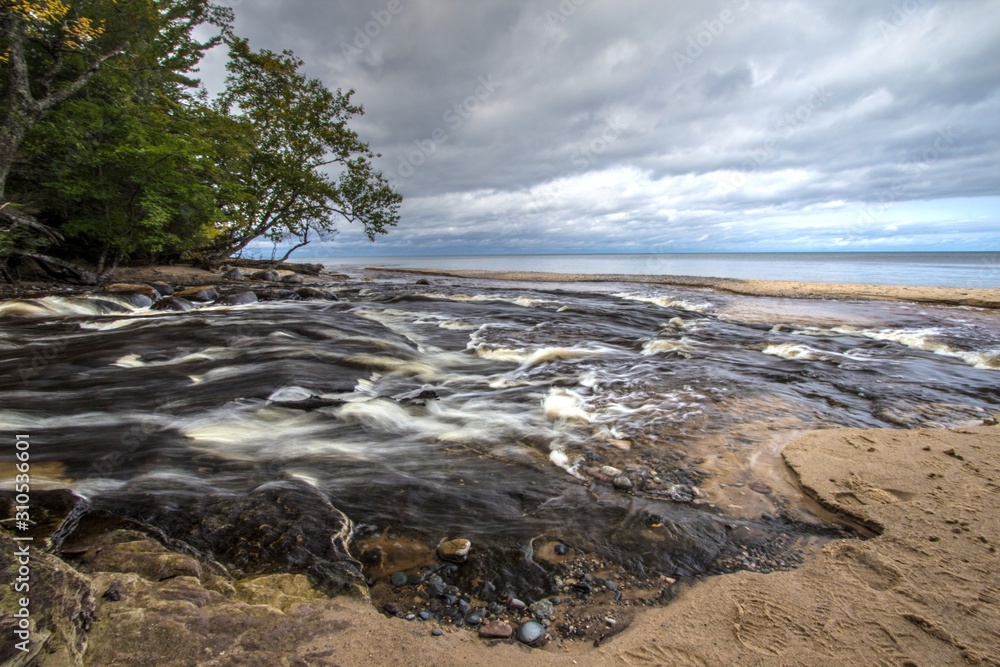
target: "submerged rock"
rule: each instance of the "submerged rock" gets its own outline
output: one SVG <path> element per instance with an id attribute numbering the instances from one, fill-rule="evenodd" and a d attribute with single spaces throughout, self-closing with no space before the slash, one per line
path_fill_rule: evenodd
<path id="1" fill-rule="evenodd" d="M 443 541 L 437 548 L 437 554 L 442 560 L 459 563 L 463 562 L 466 560 L 471 549 L 471 542 L 466 539 L 454 539 Z"/>
<path id="2" fill-rule="evenodd" d="M 105 495 L 94 499 L 94 510 L 101 515 L 125 518 L 153 534 L 185 544 L 196 553 L 210 554 L 236 577 L 280 573 L 304 574 L 312 578 L 317 588 L 328 595 L 346 593 L 367 597 L 367 588 L 358 563 L 348 552 L 348 542 L 353 525 L 349 518 L 330 503 L 326 496 L 307 483 L 298 480 L 265 483 L 246 495 L 214 494 L 196 496 L 181 492 L 175 494 L 135 492 Z M 170 568 L 177 572 L 190 566 L 171 561 Z M 162 571 L 170 571 L 165 564 Z"/>
<path id="3" fill-rule="evenodd" d="M 127 303 L 136 308 L 148 308 L 152 306 L 154 302 L 150 297 L 139 293 L 116 293 L 114 296 L 118 299 Z"/>
<path id="4" fill-rule="evenodd" d="M 153 310 L 171 311 L 180 312 L 184 312 L 194 309 L 193 303 L 185 298 L 181 297 L 172 296 L 164 298 L 157 302 L 152 306 Z"/>

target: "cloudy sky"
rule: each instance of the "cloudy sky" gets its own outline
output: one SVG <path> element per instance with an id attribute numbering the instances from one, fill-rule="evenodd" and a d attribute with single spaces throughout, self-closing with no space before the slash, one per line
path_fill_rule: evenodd
<path id="1" fill-rule="evenodd" d="M 846 0 L 834 1 L 697 0 L 624 1 L 588 0 L 228 0 L 236 8 L 237 30 L 259 48 L 290 49 L 307 62 L 307 71 L 333 88 L 354 89 L 367 114 L 352 125 L 382 156 L 378 164 L 405 196 L 401 224 L 373 246 L 349 225 L 320 255 L 889 250 L 1000 250 L 1000 36 L 997 0 Z M 218 74 L 218 57 L 204 65 L 208 83 Z"/>

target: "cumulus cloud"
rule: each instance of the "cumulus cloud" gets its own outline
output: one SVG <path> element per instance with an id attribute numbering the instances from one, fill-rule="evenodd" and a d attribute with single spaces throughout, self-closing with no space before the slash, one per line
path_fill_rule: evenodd
<path id="1" fill-rule="evenodd" d="M 329 87 L 353 88 L 367 112 L 354 126 L 382 155 L 378 164 L 406 196 L 401 225 L 375 246 L 385 253 L 508 252 L 635 252 L 868 249 L 995 249 L 1000 246 L 1000 58 L 1000 35 L 992 25 L 996 4 L 988 0 L 948 3 L 931 0 L 892 0 L 863 3 L 745 0 L 612 3 L 599 0 L 377 0 L 319 3 L 308 0 L 237 0 L 237 30 L 258 47 L 294 50 Z M 359 231 L 346 226 L 329 251 L 347 255 L 371 251 Z"/>

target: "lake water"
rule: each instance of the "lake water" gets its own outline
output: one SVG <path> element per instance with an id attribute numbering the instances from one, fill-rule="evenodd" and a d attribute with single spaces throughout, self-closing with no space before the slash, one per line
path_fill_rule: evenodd
<path id="1" fill-rule="evenodd" d="M 504 271 L 535 271 L 560 273 L 672 275 L 771 280 L 976 288 L 981 287 L 1000 287 L 1000 251 L 990 252 L 837 253 L 743 253 L 721 254 L 601 254 L 579 255 L 468 255 L 300 258 L 306 262 L 319 262 L 332 267 L 350 267 L 373 266 L 410 268 L 473 269 Z"/>

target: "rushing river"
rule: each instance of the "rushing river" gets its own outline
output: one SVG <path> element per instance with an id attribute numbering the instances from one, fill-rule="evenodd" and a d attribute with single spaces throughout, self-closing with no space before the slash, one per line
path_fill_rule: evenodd
<path id="1" fill-rule="evenodd" d="M 489 573 L 513 586 L 540 586 L 532 553 L 541 537 L 596 555 L 635 575 L 687 576 L 745 567 L 755 545 L 773 544 L 787 550 L 831 532 L 805 507 L 778 466 L 760 466 L 794 430 L 842 426 L 903 428 L 956 425 L 982 419 L 1000 410 L 1000 317 L 996 312 L 909 304 L 763 299 L 647 285 L 530 285 L 440 280 L 421 286 L 410 280 L 352 281 L 334 286 L 339 302 L 272 302 L 178 313 L 138 310 L 106 298 L 55 298 L 0 304 L 0 421 L 6 431 L 30 432 L 36 471 L 135 521 L 154 523 L 170 511 L 211 512 L 193 500 L 211 494 L 237 497 L 271 484 L 309 485 L 353 520 L 360 545 L 391 533 L 433 547 L 442 537 L 467 537 Z M 185 540 L 173 521 L 156 524 L 173 539 Z"/>

